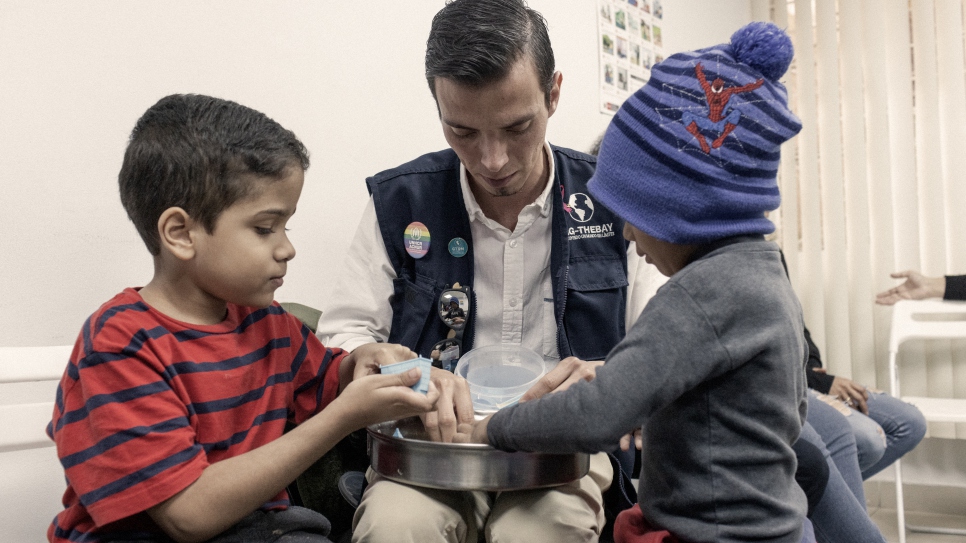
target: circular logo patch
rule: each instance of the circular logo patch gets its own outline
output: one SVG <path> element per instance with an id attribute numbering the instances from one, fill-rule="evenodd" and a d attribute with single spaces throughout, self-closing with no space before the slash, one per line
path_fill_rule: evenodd
<path id="1" fill-rule="evenodd" d="M 407 227 L 404 234 L 404 244 L 406 252 L 414 258 L 419 259 L 426 255 L 430 247 L 430 231 L 420 222 L 412 222 Z"/>
<path id="2" fill-rule="evenodd" d="M 594 213 L 594 205 L 589 197 L 583 193 L 573 193 L 568 200 L 567 205 L 569 214 L 573 220 L 582 223 L 589 221 L 592 217 Z"/>
<path id="3" fill-rule="evenodd" d="M 453 257 L 460 258 L 466 255 L 468 250 L 468 244 L 464 239 L 460 237 L 456 237 L 449 241 L 448 248 L 449 252 Z"/>

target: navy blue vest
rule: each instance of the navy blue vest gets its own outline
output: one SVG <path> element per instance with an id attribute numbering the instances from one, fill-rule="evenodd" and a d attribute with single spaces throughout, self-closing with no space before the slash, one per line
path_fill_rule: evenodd
<path id="1" fill-rule="evenodd" d="M 432 346 L 449 332 L 438 313 L 437 304 L 441 291 L 456 282 L 473 287 L 474 252 L 470 225 L 459 181 L 460 163 L 455 151 L 447 150 L 429 154 L 366 179 L 372 196 L 383 240 L 396 275 L 391 303 L 393 317 L 388 342 L 404 344 L 423 356 L 429 356 Z M 627 281 L 626 242 L 623 238 L 623 221 L 603 206 L 590 201 L 586 186 L 595 169 L 596 158 L 571 150 L 552 146 L 555 164 L 552 212 L 552 244 L 550 261 L 557 329 L 558 350 L 561 357 L 574 356 L 584 360 L 602 360 L 624 336 Z M 404 233 L 407 226 L 414 221 L 422 222 L 430 232 L 430 250 L 421 259 L 415 259 L 404 250 Z M 463 238 L 468 244 L 468 252 L 461 259 L 450 255 L 447 245 L 455 237 Z M 464 336 L 464 353 L 472 348 L 475 316 L 471 313 Z"/>

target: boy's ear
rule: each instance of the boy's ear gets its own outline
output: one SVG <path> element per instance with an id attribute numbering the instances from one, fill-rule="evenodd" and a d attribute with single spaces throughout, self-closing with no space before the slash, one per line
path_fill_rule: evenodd
<path id="1" fill-rule="evenodd" d="M 165 210 L 158 219 L 158 229 L 162 250 L 166 250 L 180 260 L 189 260 L 194 257 L 195 251 L 193 233 L 195 222 L 186 211 L 179 207 L 172 207 Z"/>

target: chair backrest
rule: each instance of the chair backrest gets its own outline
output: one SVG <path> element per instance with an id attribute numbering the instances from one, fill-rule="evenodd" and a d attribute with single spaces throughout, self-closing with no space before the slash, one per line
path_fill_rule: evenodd
<path id="1" fill-rule="evenodd" d="M 901 343 L 909 339 L 925 339 L 966 338 L 966 302 L 959 302 L 940 300 L 902 300 L 894 304 L 890 336 L 890 353 L 896 353 Z"/>
<path id="2" fill-rule="evenodd" d="M 46 540 L 46 531 L 53 518 L 62 508 L 61 501 L 66 485 L 64 474 L 53 443 L 46 435 L 46 427 L 51 419 L 57 386 L 69 360 L 72 346 L 50 347 L 0 347 L 0 447 L 0 531 L 3 541 L 18 542 L 40 542 Z"/>
<path id="3" fill-rule="evenodd" d="M 313 332 L 316 332 L 317 328 L 322 312 L 319 310 L 306 305 L 294 302 L 280 302 L 281 307 L 295 316 Z"/>

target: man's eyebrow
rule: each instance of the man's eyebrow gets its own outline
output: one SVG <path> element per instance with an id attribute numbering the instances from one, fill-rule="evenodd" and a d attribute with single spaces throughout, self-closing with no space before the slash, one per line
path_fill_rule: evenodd
<path id="1" fill-rule="evenodd" d="M 530 114 L 522 117 L 508 124 L 503 127 L 505 129 L 513 128 L 530 121 L 534 118 L 534 114 Z"/>
<path id="2" fill-rule="evenodd" d="M 534 118 L 534 114 L 529 114 L 512 121 L 500 128 L 506 129 L 513 128 L 530 121 Z M 476 128 L 465 126 L 453 121 L 447 120 L 445 118 L 441 121 L 452 128 L 467 130 L 476 130 Z"/>
<path id="3" fill-rule="evenodd" d="M 469 130 L 474 130 L 476 129 L 466 126 L 462 125 L 453 121 L 447 120 L 445 118 L 441 121 L 452 128 L 458 129 Z"/>

